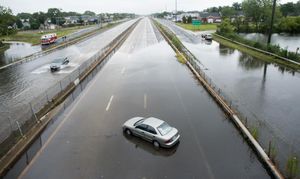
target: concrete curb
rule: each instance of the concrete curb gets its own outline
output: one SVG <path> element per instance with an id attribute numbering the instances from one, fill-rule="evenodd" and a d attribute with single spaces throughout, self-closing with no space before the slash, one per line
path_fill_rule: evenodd
<path id="1" fill-rule="evenodd" d="M 244 125 L 239 118 L 235 113 L 229 106 L 225 101 L 207 82 L 194 68 L 186 58 L 172 43 L 172 42 L 158 26 L 159 31 L 161 32 L 163 36 L 170 45 L 174 50 L 177 54 L 178 52 L 186 62 L 187 65 L 191 70 L 204 87 L 215 100 L 223 109 L 230 117 L 238 129 L 243 135 L 251 145 L 253 149 L 258 155 L 262 160 L 265 165 L 275 178 L 280 179 L 284 179 L 283 175 L 280 172 L 259 144 Z"/>

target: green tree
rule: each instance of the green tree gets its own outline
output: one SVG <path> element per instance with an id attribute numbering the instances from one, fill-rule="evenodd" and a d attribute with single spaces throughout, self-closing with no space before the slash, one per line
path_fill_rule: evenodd
<path id="1" fill-rule="evenodd" d="M 62 17 L 62 13 L 60 9 L 56 8 L 49 8 L 47 12 L 47 17 L 50 18 L 52 23 L 56 24 L 57 22 L 57 18 Z"/>
<path id="2" fill-rule="evenodd" d="M 260 22 L 263 15 L 262 2 L 261 0 L 244 0 L 242 3 L 242 7 L 245 14 L 245 16 L 248 20 L 252 20 L 255 24 L 256 30 L 257 32 L 259 27 L 259 22 Z"/>
<path id="3" fill-rule="evenodd" d="M 296 12 L 296 4 L 295 4 L 292 2 L 288 2 L 288 3 L 281 5 L 280 8 L 281 11 L 283 16 L 285 16 L 285 17 L 289 15 L 294 15 L 296 14 L 295 10 Z"/>
<path id="4" fill-rule="evenodd" d="M 296 33 L 300 33 L 300 17 L 285 17 L 283 18 L 282 18 L 278 24 L 278 28 L 277 26 L 279 32 Z"/>
<path id="5" fill-rule="evenodd" d="M 192 23 L 192 17 L 190 16 L 188 16 L 187 21 L 187 23 Z"/>
<path id="6" fill-rule="evenodd" d="M 3 35 L 7 35 L 17 32 L 12 27 L 17 21 L 17 17 L 15 17 L 12 13 L 11 9 L 6 7 L 0 6 L 0 34 Z"/>
<path id="7" fill-rule="evenodd" d="M 88 10 L 84 12 L 83 15 L 95 16 L 97 14 L 95 12 L 89 11 Z"/>
<path id="8" fill-rule="evenodd" d="M 264 33 L 269 31 L 270 26 L 271 22 L 272 10 L 273 4 L 273 0 L 261 0 L 262 4 L 262 11 L 261 24 L 260 31 L 264 32 Z M 277 4 L 275 11 L 274 20 L 274 24 L 277 24 L 282 15 L 280 11 L 280 9 L 278 5 Z"/>
<path id="9" fill-rule="evenodd" d="M 187 19 L 184 15 L 182 18 L 182 22 L 185 23 L 187 23 Z"/>
<path id="10" fill-rule="evenodd" d="M 221 13 L 223 18 L 228 18 L 233 17 L 236 13 L 235 14 L 235 9 L 233 7 L 225 6 L 223 7 L 222 8 Z"/>
<path id="11" fill-rule="evenodd" d="M 234 34 L 234 26 L 232 25 L 231 24 L 229 19 L 224 19 L 220 25 L 218 25 L 217 33 L 221 34 L 222 35 L 226 35 L 224 34 L 229 35 Z"/>
<path id="12" fill-rule="evenodd" d="M 21 13 L 18 13 L 17 16 L 18 18 L 23 19 L 32 19 L 32 14 L 28 13 L 23 13 L 25 12 Z"/>
<path id="13" fill-rule="evenodd" d="M 235 2 L 235 4 L 234 2 L 232 6 L 235 11 L 241 11 L 242 9 L 242 4 L 237 2 Z"/>
<path id="14" fill-rule="evenodd" d="M 47 16 L 46 13 L 42 12 L 36 12 L 32 14 L 33 19 L 35 19 L 36 23 L 41 24 L 45 24 L 43 23 L 47 20 Z"/>

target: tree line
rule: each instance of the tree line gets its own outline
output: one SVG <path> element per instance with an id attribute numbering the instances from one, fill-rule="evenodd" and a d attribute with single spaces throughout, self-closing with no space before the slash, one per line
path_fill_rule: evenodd
<path id="1" fill-rule="evenodd" d="M 0 6 L 0 35 L 10 35 L 8 34 L 16 33 L 16 29 L 39 29 L 40 25 L 45 23 L 45 21 L 49 20 L 49 23 L 60 25 L 64 24 L 65 22 L 65 17 L 74 16 L 78 16 L 79 18 L 79 23 L 82 23 L 82 19 L 80 19 L 82 15 L 92 16 L 92 17 L 97 15 L 95 12 L 89 11 L 88 10 L 81 14 L 82 13 L 74 12 L 65 12 L 58 8 L 50 8 L 46 11 L 48 12 L 44 12 L 38 11 L 40 12 L 29 13 L 23 12 L 16 15 L 13 14 L 11 9 L 7 7 Z M 125 18 L 129 16 L 131 17 L 135 15 L 134 14 L 124 13 L 115 13 L 107 14 L 109 13 L 103 14 L 105 13 L 101 14 L 97 14 L 101 17 L 99 18 L 103 18 L 106 16 L 113 16 L 113 20 L 116 20 Z M 24 21 L 29 24 L 29 26 L 23 27 Z"/>
<path id="2" fill-rule="evenodd" d="M 231 6 L 218 7 L 214 7 L 206 9 L 207 12 L 220 12 L 223 19 L 229 18 L 231 23 L 235 28 L 235 31 L 240 32 L 259 32 L 264 33 L 268 32 L 270 24 L 273 4 L 273 0 L 245 0 L 241 3 L 235 3 Z M 290 2 L 283 4 L 277 3 L 275 11 L 275 15 L 274 32 L 300 33 L 300 0 L 296 3 Z"/>

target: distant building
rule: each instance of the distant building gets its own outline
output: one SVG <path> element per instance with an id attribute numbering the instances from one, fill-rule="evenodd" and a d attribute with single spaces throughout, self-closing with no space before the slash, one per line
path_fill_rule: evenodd
<path id="1" fill-rule="evenodd" d="M 199 19 L 199 13 L 197 12 L 183 12 L 185 13 L 178 14 L 177 17 L 178 21 L 182 21 L 183 17 L 189 18 L 187 17 L 192 17 L 192 19 Z"/>
<path id="2" fill-rule="evenodd" d="M 74 24 L 78 24 L 80 19 L 79 18 L 78 16 L 68 16 L 70 17 L 65 17 L 65 24 L 64 22 L 65 25 Z"/>
<path id="3" fill-rule="evenodd" d="M 59 26 L 52 23 L 51 24 L 51 19 L 49 18 L 47 18 L 44 22 L 43 26 L 39 26 L 42 27 L 45 29 L 43 30 L 53 30 L 58 28 Z"/>
<path id="4" fill-rule="evenodd" d="M 242 21 L 244 21 L 245 17 L 244 12 L 243 11 L 239 11 L 235 14 L 237 15 L 235 15 L 230 18 L 231 22 L 233 22 L 238 18 Z"/>
<path id="5" fill-rule="evenodd" d="M 222 19 L 220 13 L 216 12 L 211 13 L 207 12 L 202 12 L 200 13 L 200 17 L 199 19 L 204 23 L 221 23 L 222 21 Z"/>
<path id="6" fill-rule="evenodd" d="M 29 19 L 20 19 L 22 24 L 22 29 L 30 29 L 31 27 L 29 20 L 30 21 Z"/>

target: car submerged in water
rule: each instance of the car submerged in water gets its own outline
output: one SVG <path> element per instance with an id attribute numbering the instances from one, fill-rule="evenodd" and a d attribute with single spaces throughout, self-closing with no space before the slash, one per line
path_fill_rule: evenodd
<path id="1" fill-rule="evenodd" d="M 180 135 L 177 129 L 168 125 L 167 123 L 162 120 L 152 117 L 147 118 L 139 117 L 135 117 L 126 121 L 123 125 L 123 131 L 128 135 L 134 135 L 141 138 L 153 143 L 154 147 L 158 148 L 161 147 L 169 148 L 173 146 L 179 142 Z"/>
<path id="2" fill-rule="evenodd" d="M 62 58 L 54 60 L 50 65 L 50 71 L 53 72 L 59 71 L 62 67 L 68 65 L 69 61 L 67 57 L 66 58 Z"/>

